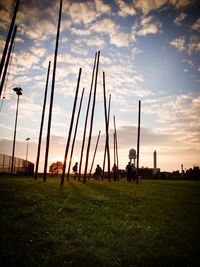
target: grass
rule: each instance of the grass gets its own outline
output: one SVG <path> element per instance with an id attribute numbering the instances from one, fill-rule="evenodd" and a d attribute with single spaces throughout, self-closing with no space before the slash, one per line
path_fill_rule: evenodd
<path id="1" fill-rule="evenodd" d="M 200 244 L 200 183 L 193 181 L 167 181 L 141 180 L 138 186 L 130 182 L 123 180 L 119 182 L 105 182 L 90 181 L 85 184 L 75 181 L 66 182 L 61 188 L 58 178 L 49 178 L 45 184 L 40 180 L 36 181 L 31 178 L 24 178 L 0 177 L 0 235 L 1 239 L 0 246 L 1 254 L 0 258 L 1 266 L 199 266 Z"/>

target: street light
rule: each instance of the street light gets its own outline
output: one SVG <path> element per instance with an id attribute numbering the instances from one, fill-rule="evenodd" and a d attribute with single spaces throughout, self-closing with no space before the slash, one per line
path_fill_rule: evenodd
<path id="1" fill-rule="evenodd" d="M 26 155 L 26 162 L 28 158 L 28 146 L 30 138 L 27 138 L 25 139 L 27 142 Z"/>
<path id="2" fill-rule="evenodd" d="M 15 122 L 14 136 L 13 143 L 12 159 L 11 168 L 11 174 L 13 174 L 14 160 L 15 144 L 16 135 L 17 121 L 18 114 L 19 100 L 19 96 L 22 95 L 22 89 L 20 87 L 16 87 L 12 89 L 14 90 L 12 91 L 16 92 L 17 96 L 18 96 L 17 101 L 16 117 Z"/>

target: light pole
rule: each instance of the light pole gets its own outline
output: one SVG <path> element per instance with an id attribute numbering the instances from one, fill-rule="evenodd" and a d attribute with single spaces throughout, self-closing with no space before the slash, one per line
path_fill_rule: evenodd
<path id="1" fill-rule="evenodd" d="M 19 96 L 22 95 L 22 89 L 20 87 L 16 87 L 12 89 L 14 90 L 12 91 L 16 92 L 17 96 L 18 96 L 17 101 L 16 117 L 15 122 L 14 136 L 13 143 L 12 159 L 11 166 L 11 174 L 13 174 L 14 160 L 15 144 L 16 135 L 17 121 L 18 114 L 19 100 Z"/>
<path id="2" fill-rule="evenodd" d="M 26 162 L 28 159 L 28 146 L 30 138 L 29 137 L 25 139 L 27 141 L 26 154 Z"/>

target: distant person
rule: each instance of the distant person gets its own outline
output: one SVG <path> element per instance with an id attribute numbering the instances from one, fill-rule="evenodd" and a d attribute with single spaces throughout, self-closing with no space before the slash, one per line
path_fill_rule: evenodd
<path id="1" fill-rule="evenodd" d="M 116 165 L 117 164 L 114 164 L 112 169 L 112 173 L 114 181 L 116 181 L 118 176 L 118 169 Z"/>
<path id="2" fill-rule="evenodd" d="M 131 181 L 131 175 L 132 167 L 130 161 L 126 167 L 127 181 Z"/>
<path id="3" fill-rule="evenodd" d="M 98 164 L 95 170 L 94 177 L 94 178 L 98 179 L 97 180 L 101 178 L 102 172 L 102 170 L 100 166 Z"/>
<path id="4" fill-rule="evenodd" d="M 134 182 L 136 178 L 136 169 L 134 165 L 135 164 L 131 164 L 131 180 L 132 178 Z"/>
<path id="5" fill-rule="evenodd" d="M 72 169 L 74 173 L 74 180 L 75 180 L 77 176 L 78 166 L 78 162 L 76 162 Z"/>

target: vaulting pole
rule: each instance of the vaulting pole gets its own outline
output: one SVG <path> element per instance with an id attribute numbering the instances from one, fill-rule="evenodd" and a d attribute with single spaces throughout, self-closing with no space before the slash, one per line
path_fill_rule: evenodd
<path id="1" fill-rule="evenodd" d="M 20 1 L 21 0 L 17 0 L 16 3 L 12 19 L 9 30 L 7 37 L 7 38 L 4 48 L 1 60 L 0 67 L 0 78 L 2 73 L 2 72 L 5 61 L 6 56 L 8 48 L 8 47 L 10 40 L 13 30 L 15 22 L 16 16 L 17 14 Z M 0 92 L 0 97 L 1 95 L 1 90 Z"/>
<path id="2" fill-rule="evenodd" d="M 57 33 L 55 49 L 54 60 L 53 72 L 52 79 L 52 84 L 50 102 L 49 113 L 48 126 L 47 135 L 46 150 L 45 159 L 44 172 L 43 181 L 46 182 L 47 171 L 48 159 L 49 150 L 50 136 L 51 123 L 52 115 L 53 102 L 54 94 L 55 81 L 56 69 L 57 57 L 59 40 L 60 26 L 61 22 L 62 6 L 62 0 L 60 0 L 59 18 L 58 19 Z"/>
<path id="3" fill-rule="evenodd" d="M 50 60 L 49 62 L 47 74 L 45 90 L 43 105 L 43 109 L 42 113 L 40 129 L 39 136 L 38 147 L 36 163 L 35 175 L 34 176 L 36 180 L 38 176 L 38 171 L 40 155 L 41 142 L 42 138 L 43 125 L 44 121 L 45 111 L 46 105 L 47 93 L 48 87 L 49 77 L 51 62 Z"/>
<path id="4" fill-rule="evenodd" d="M 114 122 L 114 126 L 115 138 L 115 145 L 116 159 L 117 168 L 119 168 L 118 153 L 118 149 L 117 134 L 116 127 L 115 118 L 115 114 L 113 117 Z"/>
<path id="5" fill-rule="evenodd" d="M 93 166 L 95 158 L 98 145 L 100 137 L 101 130 L 99 130 L 98 138 L 97 139 L 94 153 L 92 162 L 90 171 L 89 175 L 89 179 L 90 179 Z"/>
<path id="6" fill-rule="evenodd" d="M 0 92 L 2 93 L 3 88 L 5 79 L 7 73 L 7 69 L 9 64 L 10 57 L 12 50 L 14 42 L 14 41 L 16 34 L 17 30 L 17 26 L 15 26 L 12 36 L 8 52 L 8 54 L 6 59 L 6 63 L 5 64 L 3 73 L 0 86 Z"/>
<path id="7" fill-rule="evenodd" d="M 82 163 L 84 147 L 85 142 L 86 132 L 88 117 L 90 105 L 92 92 L 93 83 L 95 70 L 96 64 L 97 53 L 95 53 L 95 57 L 93 69 L 92 76 L 90 91 L 89 96 L 87 108 L 86 113 L 86 115 L 84 129 L 82 144 L 80 160 L 79 167 L 79 174 L 78 179 L 80 182 L 81 172 Z"/>
<path id="8" fill-rule="evenodd" d="M 141 106 L 141 102 L 139 99 L 139 103 L 138 116 L 138 128 L 137 143 L 137 162 L 136 177 L 136 184 L 138 184 L 139 167 L 139 154 L 140 138 L 140 122 Z"/>
<path id="9" fill-rule="evenodd" d="M 79 88 L 81 75 L 82 69 L 81 67 L 79 70 L 79 72 L 77 84 L 75 95 L 73 108 L 72 113 L 70 125 L 66 147 L 64 159 L 63 170 L 62 169 L 61 185 L 63 185 L 64 184 L 65 172 L 67 159 L 69 148 L 71 136 L 73 125 L 75 113 L 76 106 L 78 95 Z"/>
<path id="10" fill-rule="evenodd" d="M 107 151 L 108 167 L 108 180 L 109 182 L 111 178 L 110 175 L 110 159 L 109 142 L 109 121 L 110 113 L 110 109 L 111 93 L 109 96 L 109 102 L 108 115 L 107 113 L 106 100 L 105 83 L 105 74 L 103 71 L 103 85 L 104 101 L 104 110 L 105 118 L 106 134 L 106 141 L 105 150 Z M 104 157 L 103 170 L 103 174 L 102 179 L 103 181 L 105 167 L 105 163 L 106 153 L 104 153 Z"/>
<path id="11" fill-rule="evenodd" d="M 77 132 L 79 120 L 81 110 L 83 97 L 85 88 L 83 88 L 81 97 L 79 107 L 77 118 L 77 119 L 75 127 L 74 137 L 72 143 L 70 158 L 69 163 L 67 176 L 67 180 L 69 180 L 69 177 L 71 165 L 73 154 L 73 153 L 75 142 Z"/>
<path id="12" fill-rule="evenodd" d="M 106 135 L 106 139 L 104 153 L 103 167 L 102 176 L 102 182 L 104 178 L 105 166 L 106 157 L 107 147 L 107 133 Z M 111 97 L 111 93 L 109 96 L 108 114 L 107 116 L 108 128 L 109 129 L 110 112 Z M 106 115 L 107 113 L 107 107 L 103 107 L 106 108 Z M 110 151 L 109 154 L 110 156 Z"/>
<path id="13" fill-rule="evenodd" d="M 90 126 L 90 130 L 89 134 L 87 150 L 86 154 L 86 158 L 84 174 L 83 183 L 85 183 L 87 174 L 88 163 L 89 159 L 89 155 L 91 139 L 92 133 L 93 124 L 94 116 L 94 112 L 96 100 L 96 95 L 97 83 L 98 73 L 99 61 L 100 55 L 100 51 L 98 51 L 97 62 L 96 72 L 95 79 L 94 91 L 93 102 L 91 118 Z"/>

